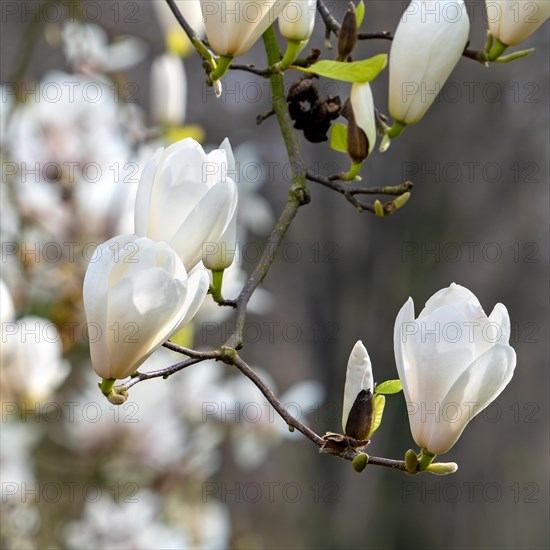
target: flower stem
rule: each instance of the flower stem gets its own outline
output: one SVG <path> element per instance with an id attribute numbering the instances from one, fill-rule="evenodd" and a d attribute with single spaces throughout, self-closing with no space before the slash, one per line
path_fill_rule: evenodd
<path id="1" fill-rule="evenodd" d="M 106 396 L 110 394 L 113 388 L 116 381 L 115 379 L 102 379 L 101 384 L 101 392 Z"/>
<path id="2" fill-rule="evenodd" d="M 233 59 L 233 56 L 220 56 L 217 63 L 215 68 L 211 74 L 212 81 L 216 81 L 220 79 L 227 71 Z"/>
<path id="3" fill-rule="evenodd" d="M 436 457 L 437 455 L 431 453 L 424 449 L 423 448 L 419 457 L 418 462 L 419 470 L 422 471 L 426 470 Z"/>
<path id="4" fill-rule="evenodd" d="M 495 40 L 493 45 L 489 52 L 488 51 L 487 57 L 489 61 L 496 61 L 504 52 L 508 47 L 508 46 L 504 44 L 497 39 L 498 40 Z"/>
<path id="5" fill-rule="evenodd" d="M 224 271 L 220 270 L 221 271 L 212 271 L 212 279 L 211 292 L 213 299 L 217 302 L 223 302 L 222 290 L 222 286 Z"/>
<path id="6" fill-rule="evenodd" d="M 398 137 L 402 134 L 405 129 L 407 125 L 403 123 L 395 121 L 393 125 L 387 130 L 386 134 L 392 139 L 394 139 Z"/>
<path id="7" fill-rule="evenodd" d="M 285 71 L 290 65 L 292 65 L 300 53 L 307 43 L 307 41 L 288 40 L 285 55 L 282 60 L 276 63 L 272 67 L 274 71 L 281 72 Z"/>

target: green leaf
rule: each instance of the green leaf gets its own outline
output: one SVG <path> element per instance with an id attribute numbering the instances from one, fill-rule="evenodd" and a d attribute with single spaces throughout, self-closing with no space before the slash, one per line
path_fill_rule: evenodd
<path id="1" fill-rule="evenodd" d="M 378 428 L 380 426 L 385 405 L 385 396 L 375 394 L 373 398 L 373 413 L 372 426 L 369 434 L 368 439 L 370 439 L 372 435 Z"/>
<path id="2" fill-rule="evenodd" d="M 357 25 L 358 29 L 360 27 L 364 19 L 365 13 L 365 6 L 363 0 L 359 3 L 359 4 L 356 9 Z"/>
<path id="3" fill-rule="evenodd" d="M 368 82 L 373 80 L 387 66 L 387 54 L 380 54 L 368 59 L 349 63 L 329 60 L 322 60 L 306 68 L 295 66 L 291 67 L 306 73 L 311 73 L 336 80 L 348 82 Z"/>
<path id="4" fill-rule="evenodd" d="M 337 123 L 332 126 L 330 141 L 330 145 L 333 150 L 340 152 L 347 153 L 348 146 L 347 135 L 347 127 L 343 124 Z"/>
<path id="5" fill-rule="evenodd" d="M 402 386 L 401 381 L 397 379 L 398 380 L 389 380 L 382 383 L 378 385 L 375 389 L 375 394 L 386 394 L 384 395 L 394 394 L 402 391 Z"/>

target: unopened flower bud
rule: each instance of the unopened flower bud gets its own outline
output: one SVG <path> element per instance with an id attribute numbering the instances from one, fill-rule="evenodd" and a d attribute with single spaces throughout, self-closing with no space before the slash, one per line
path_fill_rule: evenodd
<path id="1" fill-rule="evenodd" d="M 357 19 L 355 5 L 351 2 L 350 2 L 341 27 L 338 39 L 338 60 L 345 61 L 352 53 L 356 47 L 357 39 Z"/>

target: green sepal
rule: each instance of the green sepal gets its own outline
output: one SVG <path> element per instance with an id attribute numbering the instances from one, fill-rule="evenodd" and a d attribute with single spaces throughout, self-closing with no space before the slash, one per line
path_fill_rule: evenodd
<path id="1" fill-rule="evenodd" d="M 376 386 L 375 390 L 375 394 L 380 394 L 389 395 L 397 393 L 402 391 L 402 382 L 398 379 L 393 380 L 388 380 Z"/>
<path id="2" fill-rule="evenodd" d="M 525 57 L 529 55 L 535 51 L 534 47 L 529 49 L 521 50 L 522 51 L 515 52 L 506 56 L 501 56 L 493 61 L 496 63 L 503 64 L 511 62 Z"/>
<path id="3" fill-rule="evenodd" d="M 384 409 L 385 405 L 385 396 L 381 395 L 375 394 L 373 398 L 373 415 L 371 428 L 369 433 L 367 439 L 370 439 L 381 423 Z"/>
<path id="4" fill-rule="evenodd" d="M 450 463 L 439 463 L 431 464 L 427 467 L 425 471 L 429 472 L 436 475 L 447 475 L 455 473 L 458 469 L 458 465 L 452 462 Z"/>
<path id="5" fill-rule="evenodd" d="M 365 13 L 365 6 L 363 0 L 361 0 L 356 9 L 357 25 L 357 27 L 360 27 L 364 19 Z"/>
<path id="6" fill-rule="evenodd" d="M 332 127 L 330 138 L 330 145 L 333 150 L 344 153 L 347 153 L 348 146 L 347 133 L 347 128 L 344 124 L 340 123 L 335 123 Z"/>
<path id="7" fill-rule="evenodd" d="M 306 73 L 311 73 L 336 80 L 348 82 L 357 82 L 362 83 L 374 80 L 378 75 L 387 66 L 387 54 L 380 54 L 365 60 L 347 63 L 338 61 L 322 60 L 306 68 L 295 66 L 291 67 Z"/>

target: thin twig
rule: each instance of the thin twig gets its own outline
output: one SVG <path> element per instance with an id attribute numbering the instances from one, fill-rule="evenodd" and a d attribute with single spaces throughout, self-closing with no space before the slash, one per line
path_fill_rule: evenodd
<path id="1" fill-rule="evenodd" d="M 395 186 L 390 186 L 371 188 L 350 188 L 344 184 L 338 183 L 338 176 L 324 177 L 307 172 L 307 180 L 318 183 L 343 195 L 352 205 L 361 210 L 366 210 L 370 212 L 375 212 L 374 206 L 358 199 L 357 195 L 384 195 L 399 196 L 411 190 L 414 186 L 413 182 L 408 181 L 402 184 Z"/>
<path id="2" fill-rule="evenodd" d="M 193 350 L 166 340 L 166 342 L 162 346 L 168 349 L 185 355 L 191 358 L 206 359 L 219 359 L 221 356 L 221 352 L 217 351 L 202 352 Z"/>
<path id="3" fill-rule="evenodd" d="M 338 36 L 341 26 L 339 22 L 333 17 L 330 11 L 324 2 L 324 0 L 317 0 L 317 8 L 325 24 L 326 28 Z"/>
<path id="4" fill-rule="evenodd" d="M 272 68 L 259 69 L 254 66 L 255 65 L 238 64 L 231 64 L 229 67 L 230 70 L 238 70 L 247 72 L 252 73 L 265 78 L 269 78 L 275 72 Z"/>
<path id="5" fill-rule="evenodd" d="M 167 368 L 145 373 L 138 372 L 137 374 L 131 377 L 129 381 L 122 385 L 114 388 L 114 391 L 118 393 L 127 390 L 138 383 L 142 381 L 161 377 L 165 379 L 171 375 L 184 369 L 189 366 L 205 361 L 207 359 L 199 358 L 191 358 Z"/>
<path id="6" fill-rule="evenodd" d="M 196 50 L 206 62 L 212 70 L 216 67 L 213 61 L 213 54 L 208 49 L 191 26 L 189 24 L 183 16 L 174 0 L 166 0 L 167 3 L 178 22 L 183 29 Z"/>
<path id="7" fill-rule="evenodd" d="M 232 363 L 239 369 L 239 371 L 252 381 L 265 397 L 279 415 L 288 425 L 293 427 L 299 431 L 318 446 L 323 445 L 323 439 L 312 430 L 301 422 L 292 416 L 288 411 L 276 397 L 272 391 L 254 371 L 240 356 L 236 355 Z"/>
<path id="8" fill-rule="evenodd" d="M 358 33 L 357 37 L 359 41 L 360 40 L 383 39 L 389 40 L 393 40 L 393 34 L 389 31 L 378 31 L 380 32 L 364 33 Z"/>
<path id="9" fill-rule="evenodd" d="M 218 360 L 235 367 L 257 387 L 277 413 L 285 422 L 289 426 L 297 430 L 321 449 L 325 446 L 325 439 L 299 420 L 292 416 L 258 374 L 233 350 L 224 348 L 209 352 L 201 352 L 185 348 L 168 342 L 165 347 L 186 355 L 191 356 L 191 358 L 166 368 L 146 373 L 139 373 L 134 376 L 126 383 L 113 389 L 116 393 L 124 392 L 138 383 L 143 381 L 161 377 L 165 379 L 189 366 L 208 360 Z M 369 464 L 389 467 L 393 469 L 406 470 L 404 461 L 379 457 L 369 456 Z M 333 456 L 352 461 L 361 451 L 348 447 L 343 450 L 330 452 Z"/>

